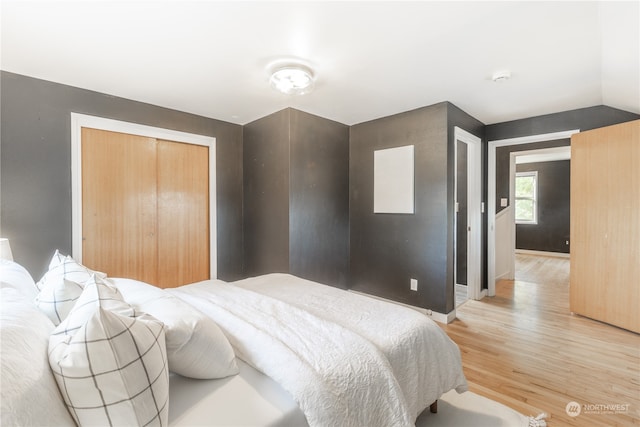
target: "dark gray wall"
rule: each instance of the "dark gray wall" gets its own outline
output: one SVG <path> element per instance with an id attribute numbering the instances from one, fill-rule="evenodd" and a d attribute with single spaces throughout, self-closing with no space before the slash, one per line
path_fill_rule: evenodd
<path id="1" fill-rule="evenodd" d="M 356 290 L 441 312 L 447 312 L 449 299 L 453 298 L 453 234 L 452 209 L 453 197 L 452 174 L 449 178 L 448 158 L 447 102 L 352 126 L 350 142 L 350 253 L 351 288 Z M 415 214 L 373 214 L 373 162 L 375 150 L 397 147 L 414 144 L 415 166 Z M 410 290 L 410 278 L 418 279 L 418 292 Z"/>
<path id="2" fill-rule="evenodd" d="M 242 127 L 233 124 L 81 89 L 36 79 L 3 71 L 0 76 L 1 94 L 1 227 L 3 236 L 10 239 L 15 260 L 25 266 L 37 281 L 45 270 L 55 248 L 71 254 L 71 156 L 70 113 L 75 112 L 216 137 L 218 209 L 218 276 L 226 280 L 232 280 L 242 275 Z"/>
<path id="3" fill-rule="evenodd" d="M 538 171 L 538 224 L 516 224 L 516 248 L 541 251 L 569 253 L 569 245 L 565 244 L 569 240 L 570 232 L 570 160 L 521 164 L 516 167 L 517 172 Z"/>
<path id="4" fill-rule="evenodd" d="M 290 272 L 302 277 L 343 288 L 348 288 L 349 250 L 349 127 L 345 125 L 296 110 L 290 110 L 291 115 L 290 190 Z"/>
<path id="5" fill-rule="evenodd" d="M 348 126 L 293 109 L 286 109 L 246 125 L 244 135 L 245 273 L 249 276 L 274 272 L 287 272 L 312 280 L 344 288 L 348 286 L 349 172 L 349 130 Z"/>
<path id="6" fill-rule="evenodd" d="M 290 136 L 289 132 L 290 110 L 286 109 L 245 125 L 244 130 L 244 239 L 244 270 L 246 277 L 275 272 L 289 272 L 289 212 Z"/>
<path id="7" fill-rule="evenodd" d="M 595 106 L 586 108 L 500 123 L 486 126 L 486 140 L 491 141 L 578 129 L 582 131 L 593 129 L 639 119 L 640 115 L 605 106 Z M 539 145 L 519 145 L 500 148 L 501 152 L 499 159 L 497 149 L 496 166 L 496 214 L 503 208 L 498 205 L 501 197 L 509 198 L 508 157 L 510 152 L 528 150 L 536 148 L 543 148 L 547 146 L 570 145 L 570 139 L 563 142 L 549 142 L 550 145 L 543 143 Z"/>

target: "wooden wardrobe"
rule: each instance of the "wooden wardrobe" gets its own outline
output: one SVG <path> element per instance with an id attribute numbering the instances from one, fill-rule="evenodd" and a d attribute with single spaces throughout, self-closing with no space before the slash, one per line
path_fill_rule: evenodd
<path id="1" fill-rule="evenodd" d="M 102 130 L 82 128 L 82 242 L 83 264 L 112 276 L 137 279 L 161 287 L 172 287 L 209 279 L 209 164 L 208 147 Z"/>
<path id="2" fill-rule="evenodd" d="M 571 237 L 570 282 L 570 310 L 575 313 L 640 333 L 640 120 L 579 133 L 572 136 L 571 145 Z"/>

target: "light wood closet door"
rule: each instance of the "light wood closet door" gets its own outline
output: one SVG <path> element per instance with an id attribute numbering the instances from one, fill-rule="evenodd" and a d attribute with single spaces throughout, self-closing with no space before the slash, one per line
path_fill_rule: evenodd
<path id="1" fill-rule="evenodd" d="M 173 287 L 208 279 L 210 275 L 209 262 L 209 180 L 208 147 L 99 130 L 82 128 L 83 262 L 89 267 L 106 273 L 110 276 L 132 278 L 163 287 Z"/>
<path id="2" fill-rule="evenodd" d="M 637 306 L 640 296 L 640 120 L 622 124 L 580 133 L 572 136 L 571 183 L 571 253 L 570 306 L 573 312 L 640 333 L 640 311 Z"/>
<path id="3" fill-rule="evenodd" d="M 157 280 L 157 190 L 156 183 L 157 167 L 155 139 L 133 135 L 82 128 L 82 196 L 83 264 L 114 277 L 128 277 L 155 284 Z"/>
<path id="4" fill-rule="evenodd" d="M 171 287 L 209 279 L 209 210 L 208 147 L 158 140 L 158 240 L 158 287 Z"/>

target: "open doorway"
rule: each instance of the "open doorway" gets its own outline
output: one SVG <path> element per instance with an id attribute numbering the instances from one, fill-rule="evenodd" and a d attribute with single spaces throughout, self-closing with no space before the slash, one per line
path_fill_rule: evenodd
<path id="1" fill-rule="evenodd" d="M 468 299 L 479 299 L 483 296 L 480 289 L 481 285 L 481 173 L 481 140 L 477 137 L 456 126 L 455 131 L 454 165 L 456 170 L 454 176 L 455 211 L 454 238 L 454 278 L 456 307 Z"/>
<path id="2" fill-rule="evenodd" d="M 501 278 L 513 280 L 515 275 L 515 242 L 516 238 L 515 227 L 515 213 L 514 206 L 515 194 L 513 194 L 515 174 L 515 156 L 511 156 L 509 168 L 509 195 L 502 194 L 498 196 L 496 188 L 497 168 L 497 151 L 499 147 L 560 140 L 570 138 L 572 134 L 579 132 L 579 129 L 566 131 L 493 141 L 489 141 L 488 146 L 488 209 L 487 264 L 488 294 L 491 296 L 495 295 L 495 286 L 496 280 Z M 525 154 L 525 151 L 511 150 L 513 154 Z"/>

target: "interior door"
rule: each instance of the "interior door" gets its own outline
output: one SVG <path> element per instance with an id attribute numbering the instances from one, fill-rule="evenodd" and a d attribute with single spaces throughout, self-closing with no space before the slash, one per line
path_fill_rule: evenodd
<path id="1" fill-rule="evenodd" d="M 157 238 L 156 142 L 154 138 L 83 128 L 82 133 L 82 231 L 82 263 L 93 269 L 104 272 L 111 276 L 133 278 L 150 283 L 156 283 L 157 265 Z"/>
<path id="2" fill-rule="evenodd" d="M 158 272 L 157 285 L 161 287 L 172 287 L 209 279 L 209 210 L 208 147 L 197 145 L 158 140 L 157 150 L 158 158 Z"/>
<path id="3" fill-rule="evenodd" d="M 163 287 L 174 287 L 210 278 L 209 181 L 209 147 L 82 127 L 82 262 L 90 268 L 104 272 L 110 276 L 132 278 Z"/>

